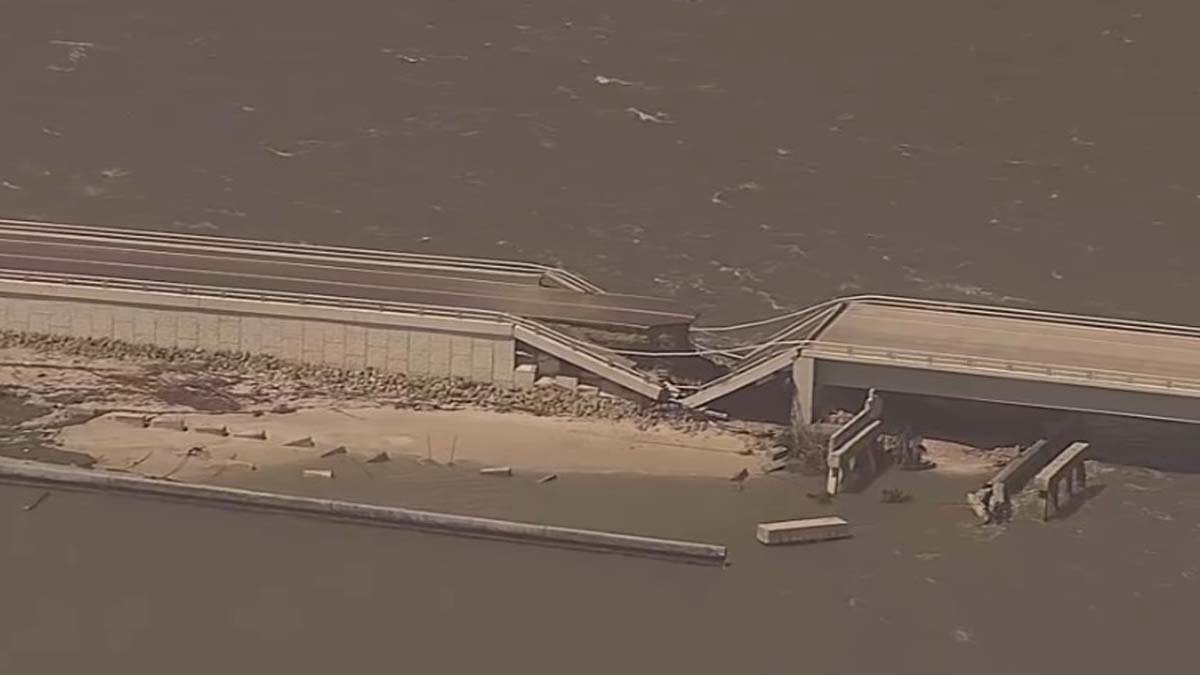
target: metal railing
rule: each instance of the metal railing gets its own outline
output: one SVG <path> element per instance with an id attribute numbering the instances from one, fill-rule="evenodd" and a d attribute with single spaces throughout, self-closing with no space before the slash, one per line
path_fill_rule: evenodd
<path id="1" fill-rule="evenodd" d="M 1070 366 L 1044 362 L 1016 360 L 954 353 L 892 348 L 824 341 L 818 339 L 807 341 L 798 346 L 802 353 L 818 352 L 821 357 L 832 353 L 851 361 L 883 361 L 904 367 L 918 367 L 929 370 L 939 369 L 968 370 L 972 372 L 984 372 L 1010 376 L 1033 376 L 1046 379 L 1078 381 L 1098 386 L 1119 385 L 1123 388 L 1151 389 L 1200 396 L 1200 380 L 1163 377 L 1128 371 Z"/>
<path id="2" fill-rule="evenodd" d="M 576 274 L 553 266 L 531 262 L 366 249 L 298 243 L 266 241 L 185 233 L 152 231 L 8 219 L 0 219 L 0 228 L 40 236 L 98 238 L 108 241 L 157 244 L 162 246 L 189 247 L 204 246 L 232 251 L 310 256 L 317 255 L 334 255 L 353 260 L 452 270 L 537 275 L 551 280 L 564 288 L 581 292 L 599 294 L 604 292 L 600 287 Z"/>

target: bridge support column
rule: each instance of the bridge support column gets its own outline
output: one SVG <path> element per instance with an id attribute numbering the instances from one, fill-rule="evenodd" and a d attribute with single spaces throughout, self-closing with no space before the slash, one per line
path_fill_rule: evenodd
<path id="1" fill-rule="evenodd" d="M 812 424 L 814 420 L 816 386 L 815 381 L 815 359 L 801 356 L 794 361 L 792 369 L 792 377 L 795 389 L 792 407 L 792 420 L 794 426 L 807 425 Z"/>

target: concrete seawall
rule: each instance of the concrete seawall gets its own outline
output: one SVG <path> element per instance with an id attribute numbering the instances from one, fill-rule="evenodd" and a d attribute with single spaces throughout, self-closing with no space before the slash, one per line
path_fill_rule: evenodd
<path id="1" fill-rule="evenodd" d="M 171 348 L 198 348 L 270 355 L 293 360 L 351 369 L 371 367 L 386 372 L 461 378 L 486 383 L 512 385 L 515 366 L 515 343 L 512 324 L 496 320 L 346 307 L 309 305 L 265 299 L 205 296 L 116 288 L 100 288 L 0 278 L 0 329 L 80 337 L 107 338 Z"/>
<path id="2" fill-rule="evenodd" d="M 472 536 L 590 549 L 722 565 L 726 558 L 726 550 L 724 546 L 502 520 L 247 490 L 207 485 L 150 479 L 132 475 L 49 465 L 0 457 L 0 480 L 174 498 L 210 504 L 276 511 Z"/>

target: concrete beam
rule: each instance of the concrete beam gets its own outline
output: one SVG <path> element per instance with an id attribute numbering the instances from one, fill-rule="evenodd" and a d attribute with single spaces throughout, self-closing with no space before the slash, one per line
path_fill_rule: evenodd
<path id="1" fill-rule="evenodd" d="M 819 384 L 859 388 L 876 388 L 886 391 L 1009 404 L 1078 412 L 1104 414 L 1189 423 L 1200 423 L 1200 397 L 1118 389 L 1024 379 L 1012 379 L 996 376 L 925 370 L 921 368 L 836 361 L 822 358 L 817 362 L 816 379 Z"/>

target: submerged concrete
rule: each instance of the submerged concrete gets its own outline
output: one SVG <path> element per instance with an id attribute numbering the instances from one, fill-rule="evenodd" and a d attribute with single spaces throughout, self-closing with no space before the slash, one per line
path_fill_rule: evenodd
<path id="1" fill-rule="evenodd" d="M 598 531 L 502 520 L 248 490 L 235 488 L 151 479 L 125 474 L 60 467 L 0 457 L 0 479 L 191 500 L 218 505 L 261 509 L 474 536 L 612 551 L 630 554 L 672 558 L 717 564 L 724 562 L 727 553 L 724 546 Z"/>

